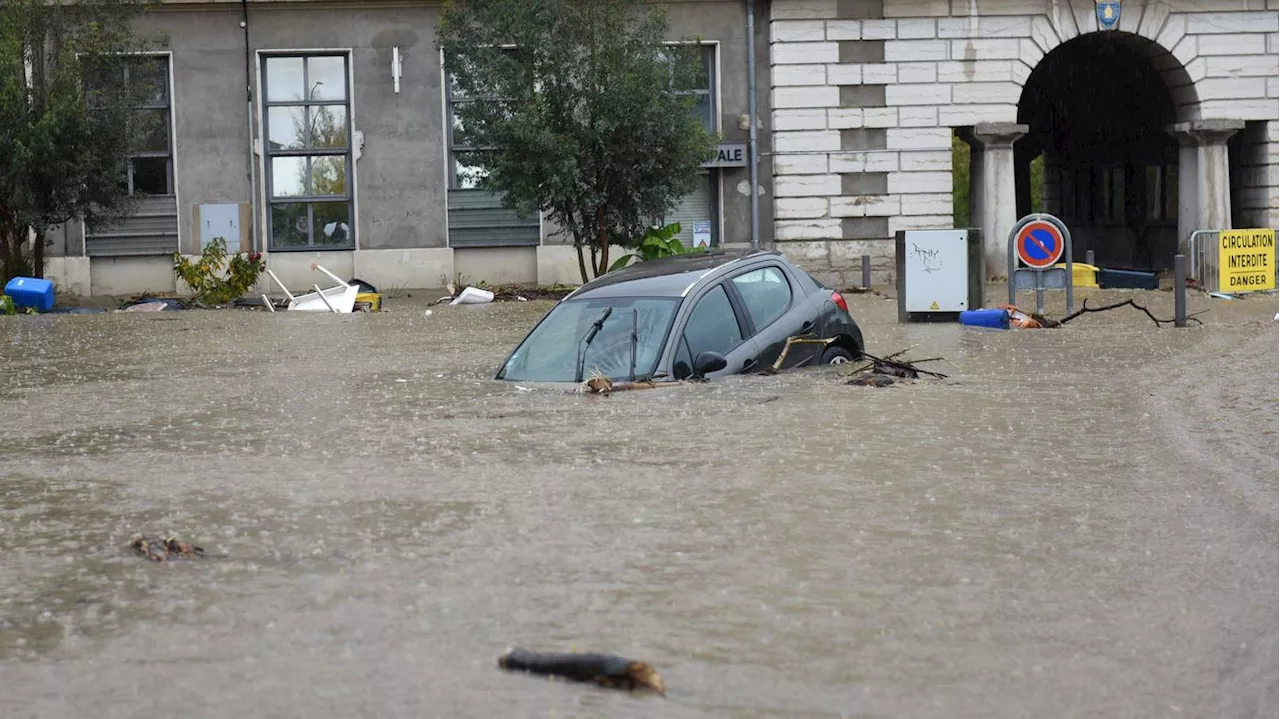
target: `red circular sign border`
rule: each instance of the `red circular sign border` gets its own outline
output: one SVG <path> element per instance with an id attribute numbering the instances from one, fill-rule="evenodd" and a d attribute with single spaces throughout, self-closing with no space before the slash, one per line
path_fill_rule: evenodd
<path id="1" fill-rule="evenodd" d="M 1057 226 L 1046 220 L 1036 219 L 1027 223 L 1018 229 L 1015 241 L 1015 250 L 1020 261 L 1032 269 L 1045 269 L 1050 267 L 1060 260 L 1065 251 L 1065 238 Z M 1055 256 L 1040 264 L 1026 257 L 1023 251 L 1023 239 L 1028 230 L 1042 228 L 1046 228 L 1057 238 L 1057 250 Z"/>

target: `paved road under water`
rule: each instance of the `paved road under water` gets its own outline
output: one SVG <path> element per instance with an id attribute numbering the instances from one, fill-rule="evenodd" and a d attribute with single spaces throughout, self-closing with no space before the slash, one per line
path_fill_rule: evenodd
<path id="1" fill-rule="evenodd" d="M 487 380 L 547 303 L 426 309 L 418 299 L 389 302 L 390 313 L 345 316 L 211 312 L 0 318 L 0 717 L 1068 717 L 1274 717 L 1277 706 L 1277 336 L 1274 298 L 1231 302 L 1192 298 L 1192 311 L 1211 305 L 1205 328 L 1158 328 L 1130 308 L 1080 318 L 1061 330 L 998 332 L 947 324 L 897 326 L 894 302 L 867 295 L 852 298 L 873 353 L 913 348 L 952 378 L 884 389 L 844 386 L 838 367 L 593 398 Z M 653 662 L 668 681 L 666 700 L 500 672 L 494 660 L 506 647 L 609 651 Z M 122 551 L 132 533 L 171 531 L 220 557 L 154 564 Z M 1133 293 L 1168 317 L 1169 293 Z M 1094 304 L 1127 293 L 1094 291 Z"/>

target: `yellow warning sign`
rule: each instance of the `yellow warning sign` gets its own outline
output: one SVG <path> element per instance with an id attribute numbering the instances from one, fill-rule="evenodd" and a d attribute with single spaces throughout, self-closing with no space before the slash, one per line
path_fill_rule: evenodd
<path id="1" fill-rule="evenodd" d="M 1276 237 L 1274 229 L 1237 229 L 1219 231 L 1219 292 L 1234 293 L 1261 291 L 1276 289 Z"/>
<path id="2" fill-rule="evenodd" d="M 939 310 L 940 308 L 938 303 L 936 300 L 931 304 L 930 309 L 933 310 Z"/>

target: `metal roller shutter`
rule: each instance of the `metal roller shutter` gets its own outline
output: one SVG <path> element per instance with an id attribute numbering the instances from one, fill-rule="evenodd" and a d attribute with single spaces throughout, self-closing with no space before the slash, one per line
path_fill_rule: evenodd
<path id="1" fill-rule="evenodd" d="M 703 174 L 693 192 L 683 198 L 679 205 L 672 209 L 661 221 L 662 225 L 678 222 L 681 226 L 681 231 L 677 236 L 685 247 L 692 246 L 695 222 L 709 222 L 711 226 L 713 245 L 716 241 L 717 223 L 713 211 L 710 174 Z"/>
<path id="2" fill-rule="evenodd" d="M 173 254 L 178 248 L 178 221 L 176 199 L 174 195 L 156 195 L 141 199 L 135 212 L 118 223 L 88 230 L 86 238 L 86 255 L 91 256 L 128 256 Z"/>
<path id="3" fill-rule="evenodd" d="M 450 189 L 447 194 L 449 245 L 453 247 L 496 247 L 537 246 L 540 242 L 540 224 L 537 215 L 523 217 L 513 210 L 503 207 L 501 197 L 482 190 L 472 189 Z"/>

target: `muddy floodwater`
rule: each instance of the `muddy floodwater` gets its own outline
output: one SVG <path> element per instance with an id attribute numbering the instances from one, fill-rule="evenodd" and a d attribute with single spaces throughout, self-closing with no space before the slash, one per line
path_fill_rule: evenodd
<path id="1" fill-rule="evenodd" d="M 0 318 L 0 717 L 278 717 L 1257 717 L 1277 714 L 1277 330 L 1275 297 L 1233 301 L 1190 298 L 1205 327 L 1159 329 L 1132 308 L 1082 317 L 1059 330 L 994 331 L 949 324 L 896 324 L 896 302 L 861 294 L 850 299 L 873 354 L 905 349 L 951 377 L 886 388 L 846 386 L 839 367 L 595 397 L 489 380 L 505 355 L 550 305 L 542 302 L 427 309 L 419 297 L 388 301 L 386 313 L 347 315 L 207 311 Z M 511 646 L 547 651 L 604 651 L 651 662 L 665 677 L 666 699 L 500 672 L 495 659 Z M 132 533 L 168 533 L 204 547 L 206 559 L 153 563 L 124 551 Z M 1083 291 L 1093 304 L 1133 296 L 1167 318 L 1173 305 L 1169 292 Z"/>

